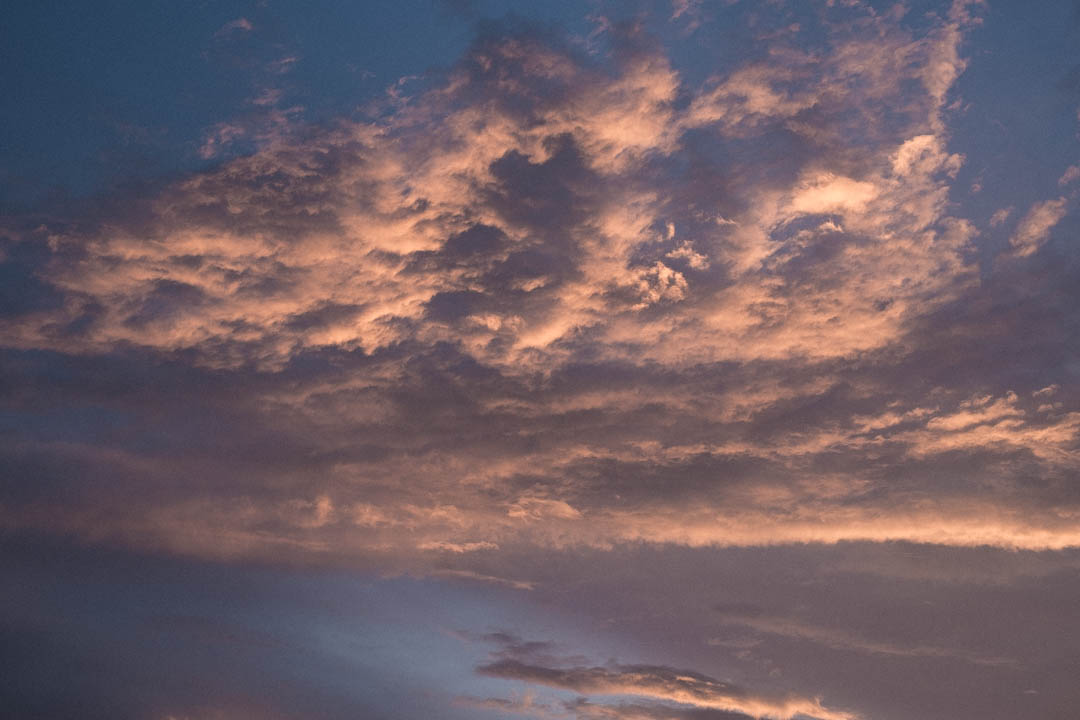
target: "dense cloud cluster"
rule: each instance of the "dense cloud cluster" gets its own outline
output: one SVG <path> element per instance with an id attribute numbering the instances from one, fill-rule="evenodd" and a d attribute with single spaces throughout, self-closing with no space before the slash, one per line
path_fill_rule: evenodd
<path id="1" fill-rule="evenodd" d="M 81 382 L 62 401 L 85 392 L 86 412 L 103 412 L 118 426 L 112 443 L 19 444 L 17 461 L 47 476 L 41 453 L 110 478 L 94 497 L 67 503 L 48 491 L 4 503 L 5 521 L 221 555 L 292 549 L 347 557 L 375 552 L 481 552 L 509 542 L 604 545 L 629 540 L 728 545 L 859 539 L 1056 548 L 1078 543 L 1077 503 L 1064 480 L 1075 470 L 1079 413 L 1055 366 L 964 371 L 1025 331 L 993 307 L 997 286 L 1023 286 L 1024 265 L 1068 210 L 1066 196 L 1038 203 L 1020 218 L 996 274 L 980 279 L 973 221 L 950 215 L 949 182 L 965 160 L 948 148 L 948 90 L 965 65 L 958 47 L 975 17 L 959 2 L 919 34 L 905 28 L 901 14 L 846 8 L 844 22 L 823 10 L 821 46 L 800 48 L 796 29 L 776 39 L 767 56 L 689 88 L 638 25 L 612 28 L 608 58 L 526 31 L 482 38 L 443 82 L 371 123 L 272 135 L 258 152 L 171 185 L 133 210 L 86 224 L 43 225 L 15 238 L 12 253 L 35 253 L 34 275 L 48 299 L 2 319 L 13 376 L 81 358 L 101 366 L 86 383 L 121 382 L 134 362 L 157 393 L 183 399 L 124 398 Z M 155 427 L 166 445 L 215 423 L 223 426 L 171 460 L 142 436 Z"/>

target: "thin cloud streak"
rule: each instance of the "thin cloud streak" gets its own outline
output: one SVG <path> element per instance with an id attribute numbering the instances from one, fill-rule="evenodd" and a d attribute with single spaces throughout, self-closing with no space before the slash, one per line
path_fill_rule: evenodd
<path id="1" fill-rule="evenodd" d="M 556 668 L 532 665 L 509 659 L 482 666 L 477 671 L 483 674 L 506 679 L 514 679 L 582 693 L 604 695 L 631 695 L 672 702 L 695 707 L 734 712 L 754 717 L 788 720 L 797 716 L 806 716 L 822 720 L 851 720 L 857 716 L 823 707 L 820 700 L 794 697 L 773 698 L 754 695 L 741 688 L 693 672 L 653 666 L 580 667 Z"/>

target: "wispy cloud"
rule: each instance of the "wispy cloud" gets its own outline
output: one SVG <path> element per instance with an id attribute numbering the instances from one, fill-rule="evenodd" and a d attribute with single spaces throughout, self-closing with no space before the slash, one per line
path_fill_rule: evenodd
<path id="1" fill-rule="evenodd" d="M 517 680 L 592 695 L 630 695 L 706 709 L 734 712 L 753 717 L 789 720 L 797 716 L 805 716 L 822 720 L 851 720 L 856 715 L 826 708 L 816 699 L 789 696 L 775 697 L 754 694 L 740 687 L 689 671 L 659 666 L 565 667 L 551 667 L 528 664 L 508 659 L 481 666 L 477 671 L 490 676 Z"/>
<path id="2" fill-rule="evenodd" d="M 252 22 L 246 18 L 241 17 L 226 23 L 216 31 L 215 36 L 224 36 L 234 31 L 249 32 L 253 30 L 254 26 Z"/>
<path id="3" fill-rule="evenodd" d="M 1037 203 L 1033 205 L 1020 221 L 1014 234 L 1009 240 L 1015 254 L 1021 257 L 1030 255 L 1038 250 L 1047 240 L 1051 231 L 1061 220 L 1067 212 L 1067 201 L 1065 197 L 1058 198 Z"/>
<path id="4" fill-rule="evenodd" d="M 724 613 L 721 620 L 726 624 L 748 628 L 760 633 L 810 642 L 829 648 L 867 654 L 916 659 L 921 658 L 933 658 L 956 659 L 979 665 L 994 666 L 1007 666 L 1017 664 L 1014 659 L 983 654 L 940 646 L 903 644 L 873 640 L 860 636 L 842 628 L 821 627 L 792 618 L 753 614 Z M 710 644 L 722 645 L 729 641 L 718 638 L 710 640 Z"/>
<path id="5" fill-rule="evenodd" d="M 696 717 L 703 711 L 711 718 L 718 711 L 725 720 L 736 717 L 775 718 L 779 720 L 805 716 L 825 720 L 851 720 L 855 715 L 825 708 L 818 699 L 801 697 L 791 694 L 773 694 L 756 692 L 691 671 L 659 666 L 609 664 L 605 666 L 582 665 L 582 658 L 562 658 L 552 654 L 553 646 L 542 642 L 527 642 L 513 635 L 497 633 L 482 638 L 499 646 L 492 654 L 492 661 L 476 668 L 481 675 L 524 682 L 590 696 L 634 696 L 649 704 L 595 704 L 589 696 L 556 704 L 539 702 L 531 692 L 518 699 L 471 700 L 473 706 L 545 717 L 609 718 L 669 718 Z"/>

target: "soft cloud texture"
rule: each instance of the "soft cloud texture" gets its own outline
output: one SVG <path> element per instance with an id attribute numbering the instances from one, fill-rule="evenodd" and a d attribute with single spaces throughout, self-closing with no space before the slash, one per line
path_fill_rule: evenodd
<path id="1" fill-rule="evenodd" d="M 481 673 L 497 677 L 522 680 L 591 694 L 640 696 L 702 708 L 738 712 L 752 717 L 788 719 L 798 715 L 829 720 L 849 720 L 853 715 L 826 709 L 816 700 L 800 698 L 769 698 L 757 697 L 741 689 L 689 671 L 663 667 L 639 666 L 550 668 L 525 664 L 514 660 L 502 660 L 479 668 Z"/>
<path id="2" fill-rule="evenodd" d="M 166 187 L 133 212 L 82 225 L 40 226 L 21 241 L 48 249 L 36 273 L 58 300 L 2 319 L 9 348 L 72 357 L 147 352 L 228 384 L 248 367 L 257 373 L 228 410 L 260 446 L 269 427 L 305 464 L 261 468 L 254 445 L 250 472 L 277 478 L 269 495 L 244 482 L 198 487 L 179 478 L 206 473 L 180 457 L 165 471 L 143 443 L 94 446 L 38 440 L 17 450 L 27 464 L 44 452 L 113 476 L 116 490 L 84 503 L 40 496 L 5 504 L 2 517 L 9 527 L 44 527 L 215 556 L 263 552 L 331 555 L 481 553 L 518 541 L 557 547 L 639 541 L 716 545 L 895 540 L 1042 549 L 1080 544 L 1079 508 L 1069 493 L 1020 491 L 1021 477 L 1035 471 L 1055 487 L 1075 469 L 1079 417 L 1065 397 L 1055 405 L 1019 400 L 1024 388 L 951 379 L 912 383 L 927 346 L 917 326 L 979 296 L 972 222 L 949 214 L 948 185 L 965 160 L 948 150 L 947 91 L 965 65 L 959 47 L 974 18 L 961 2 L 919 34 L 905 28 L 902 13 L 858 10 L 842 25 L 823 17 L 825 44 L 809 54 L 782 40 L 767 58 L 688 88 L 640 26 L 626 25 L 610 32 L 611 58 L 603 62 L 529 32 L 486 37 L 440 83 L 373 122 L 268 134 L 257 152 Z M 1068 209 L 1065 197 L 1035 204 L 1021 219 L 1011 239 L 1014 256 L 1033 255 Z M 750 143 L 753 153 L 719 162 L 698 153 L 705 140 L 719 148 Z M 162 493 L 134 501 L 119 488 L 149 474 Z M 952 467 L 950 484 L 923 494 L 936 462 Z M 224 126 L 212 138 L 225 143 L 234 131 Z M 195 399 L 191 413 L 216 412 Z M 771 158 L 778 142 L 795 149 Z"/>
<path id="3" fill-rule="evenodd" d="M 469 51 L 451 67 L 397 84 L 355 114 L 315 124 L 286 99 L 302 55 L 276 43 L 257 92 L 244 91 L 249 115 L 210 125 L 190 153 L 213 165 L 73 212 L 4 218 L 0 328 L 0 527 L 10 540 L 189 562 L 196 587 L 215 588 L 214 562 L 325 573 L 343 569 L 479 609 L 426 628 L 474 659 L 428 660 L 462 688 L 426 697 L 408 716 L 514 716 L 676 720 L 1057 717 L 1076 704 L 1075 580 L 1080 539 L 1080 396 L 1073 170 L 1008 194 L 995 187 L 993 160 L 964 144 L 954 130 L 977 113 L 960 89 L 980 56 L 967 48 L 993 10 L 980 1 L 893 7 L 861 2 L 715 4 L 679 0 L 650 15 L 594 11 L 587 36 L 523 22 L 481 24 Z M 318 666 L 336 690 L 335 658 L 362 678 L 401 637 L 342 641 L 341 618 L 408 603 L 370 591 L 317 629 Z M 232 617 L 228 633 L 182 617 L 162 637 L 213 636 L 206 644 L 250 664 L 250 647 L 295 647 L 271 628 L 326 611 L 297 601 L 286 618 Z M 234 695 L 216 684 L 204 706 L 172 687 L 160 702 L 122 704 L 124 716 L 266 715 L 258 679 L 244 677 Z M 575 649 L 494 630 L 496 612 L 476 598 L 514 609 L 537 637 L 581 637 Z M 249 12 L 219 28 L 213 42 L 256 41 L 268 23 Z M 130 597 L 139 572 L 106 567 L 103 595 Z M 280 692 L 281 717 L 302 716 L 303 678 Z M 326 704 L 326 717 L 355 716 L 345 690 Z M 49 636 L 64 657 L 84 662 L 85 650 Z M 34 601 L 22 598 L 8 610 L 31 625 Z M 30 588 L 44 583 L 30 562 L 19 570 Z M 388 698 L 417 694 L 387 681 Z M 335 583 L 313 574 L 312 595 Z M 965 190 L 985 177 L 979 200 Z"/>
<path id="4" fill-rule="evenodd" d="M 1020 221 L 1014 234 L 1010 239 L 1010 243 L 1015 253 L 1022 257 L 1034 253 L 1048 238 L 1050 232 L 1061 220 L 1067 212 L 1067 202 L 1065 196 L 1037 203 L 1033 205 Z"/>

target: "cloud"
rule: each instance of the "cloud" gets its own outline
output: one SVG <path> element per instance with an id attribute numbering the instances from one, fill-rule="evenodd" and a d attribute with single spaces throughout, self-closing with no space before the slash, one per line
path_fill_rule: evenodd
<path id="1" fill-rule="evenodd" d="M 561 668 L 531 665 L 509 658 L 478 667 L 478 672 L 489 676 L 522 681 L 592 695 L 629 695 L 706 709 L 739 713 L 750 716 L 786 720 L 798 716 L 806 716 L 823 720 L 851 720 L 855 715 L 826 708 L 816 699 L 793 697 L 773 697 L 756 695 L 736 686 L 690 671 L 658 666 L 571 667 Z"/>
<path id="2" fill-rule="evenodd" d="M 0 247 L 0 553 L 25 558 L 0 622 L 20 680 L 7 691 L 39 702 L 36 668 L 104 666 L 119 690 L 87 683 L 134 699 L 111 713 L 184 717 L 215 713 L 308 715 L 315 696 L 325 717 L 512 715 L 613 720 L 1067 717 L 1079 701 L 1072 666 L 1080 544 L 1079 254 L 1068 242 L 1041 249 L 1067 226 L 1072 190 L 1033 203 L 1010 170 L 956 135 L 982 108 L 977 77 L 958 97 L 957 77 L 981 59 L 978 2 L 915 9 L 849 0 L 813 3 L 663 3 L 651 13 L 588 18 L 599 30 L 583 38 L 522 23 L 484 23 L 458 63 L 399 83 L 355 115 L 308 126 L 296 108 L 300 50 L 268 45 L 246 113 L 204 131 L 204 169 L 33 216 L 3 218 Z M 249 54 L 265 23 L 232 28 L 214 52 Z M 147 609 L 176 605 L 175 619 L 144 633 Z M 40 703 L 71 716 L 78 692 Z M 76 620 L 43 630 L 51 608 Z"/>
<path id="3" fill-rule="evenodd" d="M 354 125 L 297 142 L 266 129 L 259 153 L 179 184 L 150 203 L 148 227 L 105 226 L 94 237 L 51 235 L 49 242 L 83 248 L 82 262 L 55 268 L 51 281 L 68 292 L 70 314 L 91 298 L 107 309 L 90 334 L 58 341 L 42 332 L 64 319 L 38 318 L 15 330 L 21 345 L 96 352 L 122 342 L 165 350 L 193 349 L 214 364 L 251 361 L 280 364 L 299 351 L 320 347 L 357 348 L 369 353 L 409 338 L 467 343 L 487 362 L 518 364 L 525 348 L 535 348 L 557 362 L 559 343 L 582 331 L 611 348 L 628 332 L 658 339 L 652 353 L 695 333 L 694 352 L 704 359 L 723 359 L 734 340 L 742 357 L 847 353 L 882 345 L 896 336 L 895 320 L 907 303 L 941 302 L 965 271 L 958 256 L 971 233 L 942 214 L 943 185 L 934 177 L 953 170 L 960 159 L 946 153 L 936 134 L 905 135 L 932 122 L 939 100 L 915 106 L 907 123 L 891 130 L 897 145 L 866 143 L 856 151 L 881 168 L 856 179 L 826 167 L 828 154 L 785 182 L 758 181 L 732 201 L 745 206 L 732 233 L 700 226 L 691 209 L 661 201 L 655 182 L 676 187 L 690 178 L 650 178 L 652 163 L 678 155 L 680 132 L 701 126 L 725 128 L 692 106 L 682 115 L 674 107 L 679 77 L 657 51 L 635 47 L 637 29 L 620 36 L 629 49 L 610 71 L 596 72 L 571 55 L 524 35 L 480 45 L 447 81 L 379 125 Z M 754 89 L 784 65 L 734 71 L 724 94 L 702 91 L 712 105 L 768 119 L 795 113 Z M 654 227 L 678 219 L 694 237 L 695 264 L 734 263 L 734 284 L 716 276 L 690 277 L 659 247 Z M 144 324 L 130 321 L 160 281 L 180 283 L 206 299 Z M 482 226 L 493 227 L 507 239 L 503 247 L 450 266 L 436 258 L 453 247 L 449 239 Z M 902 288 L 892 288 L 883 271 L 866 278 L 875 288 L 844 283 L 815 288 L 815 274 L 864 275 L 859 263 L 902 263 L 916 273 Z M 869 47 L 859 40 L 841 37 L 824 73 L 846 77 L 867 71 Z M 902 90 L 896 80 L 875 74 L 865 97 L 842 92 L 833 111 L 873 112 L 871 105 Z M 306 332 L 288 320 L 329 305 L 359 308 L 344 324 Z M 839 214 L 844 232 L 816 238 L 811 230 L 789 237 L 784 222 L 816 214 Z M 888 42 L 929 63 L 943 40 L 915 41 L 891 28 Z M 860 244 L 860 253 L 835 253 L 836 267 L 804 267 L 824 242 Z M 216 127 L 200 152 L 209 157 L 244 132 L 236 125 Z M 889 295 L 892 311 L 867 313 L 855 296 Z M 800 121 L 797 131 L 812 138 L 830 124 L 828 114 Z M 927 232 L 932 240 L 907 247 L 886 239 L 899 232 Z M 681 311 L 639 318 L 634 311 L 690 299 Z M 541 271 L 537 256 L 569 264 L 556 275 Z M 808 282 L 797 295 L 786 269 L 796 267 Z M 837 312 L 853 316 L 845 325 L 826 324 Z M 722 328 L 706 317 L 719 311 L 726 317 Z M 479 347 L 505 347 L 498 358 Z M 431 136 L 430 119 L 438 117 L 441 129 Z M 862 242 L 865 232 L 880 236 L 876 243 Z M 772 127 L 762 126 L 754 134 L 766 139 Z M 481 310 L 499 299 L 499 312 Z"/>
<path id="4" fill-rule="evenodd" d="M 571 716 L 578 718 L 720 718 L 727 720 L 746 717 L 786 719 L 796 717 L 850 719 L 858 716 L 824 707 L 819 699 L 802 697 L 791 693 L 766 693 L 756 692 L 692 671 L 662 666 L 617 664 L 613 661 L 605 666 L 587 665 L 584 658 L 562 658 L 552 654 L 553 644 L 538 642 L 526 642 L 516 636 L 501 632 L 488 635 L 480 639 L 499 645 L 490 662 L 475 668 L 480 675 L 524 682 L 531 685 L 572 691 L 582 696 L 570 701 L 540 703 L 531 689 L 520 699 L 467 700 L 473 706 L 545 717 Z M 598 704 L 590 696 L 613 696 L 641 698 L 632 703 Z"/>
<path id="5" fill-rule="evenodd" d="M 29 429 L 2 447 L 14 475 L 41 478 L 36 486 L 13 487 L 0 508 L 3 525 L 214 558 L 287 557 L 323 562 L 365 561 L 514 578 L 505 568 L 454 566 L 455 558 L 495 556 L 511 547 L 606 547 L 639 542 L 721 546 L 894 541 L 1057 550 L 1080 543 L 1078 501 L 1067 480 L 1077 465 L 1076 394 L 1062 392 L 1050 403 L 1030 396 L 1051 383 L 1069 387 L 1065 362 L 1052 359 L 1063 326 L 1047 314 L 1071 308 L 1068 286 L 1042 282 L 1034 251 L 1067 210 L 1065 197 L 1038 204 L 1020 220 L 1012 244 L 1027 261 L 980 278 L 976 226 L 955 214 L 948 195 L 965 159 L 950 149 L 947 102 L 975 5 L 958 3 L 951 14 L 914 24 L 858 6 L 825 8 L 821 42 L 812 53 L 778 39 L 773 50 L 694 84 L 638 24 L 611 25 L 608 52 L 590 56 L 569 40 L 531 29 L 483 34 L 462 60 L 424 90 L 389 101 L 377 119 L 306 128 L 278 109 L 251 133 L 254 150 L 92 218 L 12 226 L 5 256 L 34 282 L 25 298 L 0 319 L 6 373 L 40 396 L 33 404 L 14 389 L 4 398 L 13 412 L 85 413 L 112 430 L 106 437 L 61 422 L 62 433 Z M 239 130 L 212 128 L 208 153 L 218 153 Z M 1001 292 L 1028 293 L 1005 312 L 995 299 Z M 82 492 L 76 477 L 99 479 L 99 493 Z"/>
<path id="6" fill-rule="evenodd" d="M 570 716 L 560 709 L 545 703 L 537 702 L 532 694 L 526 694 L 522 697 L 513 699 L 496 698 L 457 697 L 454 704 L 476 709 L 544 718 L 564 718 Z"/>
<path id="7" fill-rule="evenodd" d="M 679 707 L 655 703 L 623 703 L 615 704 L 595 703 L 583 698 L 555 705 L 537 702 L 530 693 L 519 699 L 458 697 L 458 703 L 471 708 L 543 718 L 575 718 L 579 720 L 749 720 L 749 716 L 738 713 L 710 709 Z"/>
<path id="8" fill-rule="evenodd" d="M 518 590 L 531 590 L 535 588 L 535 583 L 528 581 L 507 579 L 483 574 L 467 570 L 451 569 L 442 569 L 434 572 L 434 576 L 439 576 L 453 578 L 459 578 L 498 585 L 503 585 Z"/>
<path id="9" fill-rule="evenodd" d="M 995 211 L 991 217 L 989 222 L 991 227 L 997 227 L 1005 223 L 1013 212 L 1013 207 L 1001 208 Z"/>
<path id="10" fill-rule="evenodd" d="M 654 704 L 632 703 L 608 704 L 593 703 L 586 700 L 579 700 L 568 704 L 567 709 L 573 712 L 581 720 L 598 719 L 611 720 L 746 720 L 747 716 L 740 713 L 719 710 L 696 708 L 681 708 Z"/>
<path id="11" fill-rule="evenodd" d="M 199 156 L 204 159 L 210 159 L 220 154 L 222 150 L 234 141 L 244 137 L 248 130 L 241 125 L 233 123 L 222 123 L 215 126 L 211 131 L 207 133 L 198 152 Z"/>
<path id="12" fill-rule="evenodd" d="M 907 645 L 871 640 L 857 635 L 841 628 L 825 628 L 802 622 L 792 618 L 763 616 L 758 614 L 744 615 L 725 613 L 722 620 L 726 624 L 740 626 L 762 633 L 811 642 L 828 648 L 868 654 L 908 658 L 955 658 L 978 665 L 995 666 L 1015 665 L 1016 661 L 1010 658 L 989 656 L 945 647 L 926 645 Z M 709 644 L 723 645 L 728 641 L 714 638 Z"/>
<path id="13" fill-rule="evenodd" d="M 1067 213 L 1067 200 L 1064 196 L 1051 200 L 1035 203 L 1019 222 L 1016 230 L 1010 239 L 1010 244 L 1015 255 L 1023 257 L 1033 254 L 1046 242 L 1052 229 L 1056 226 Z"/>
<path id="14" fill-rule="evenodd" d="M 226 23 L 214 33 L 216 37 L 227 35 L 234 31 L 249 32 L 255 28 L 253 24 L 248 18 L 241 17 Z"/>

